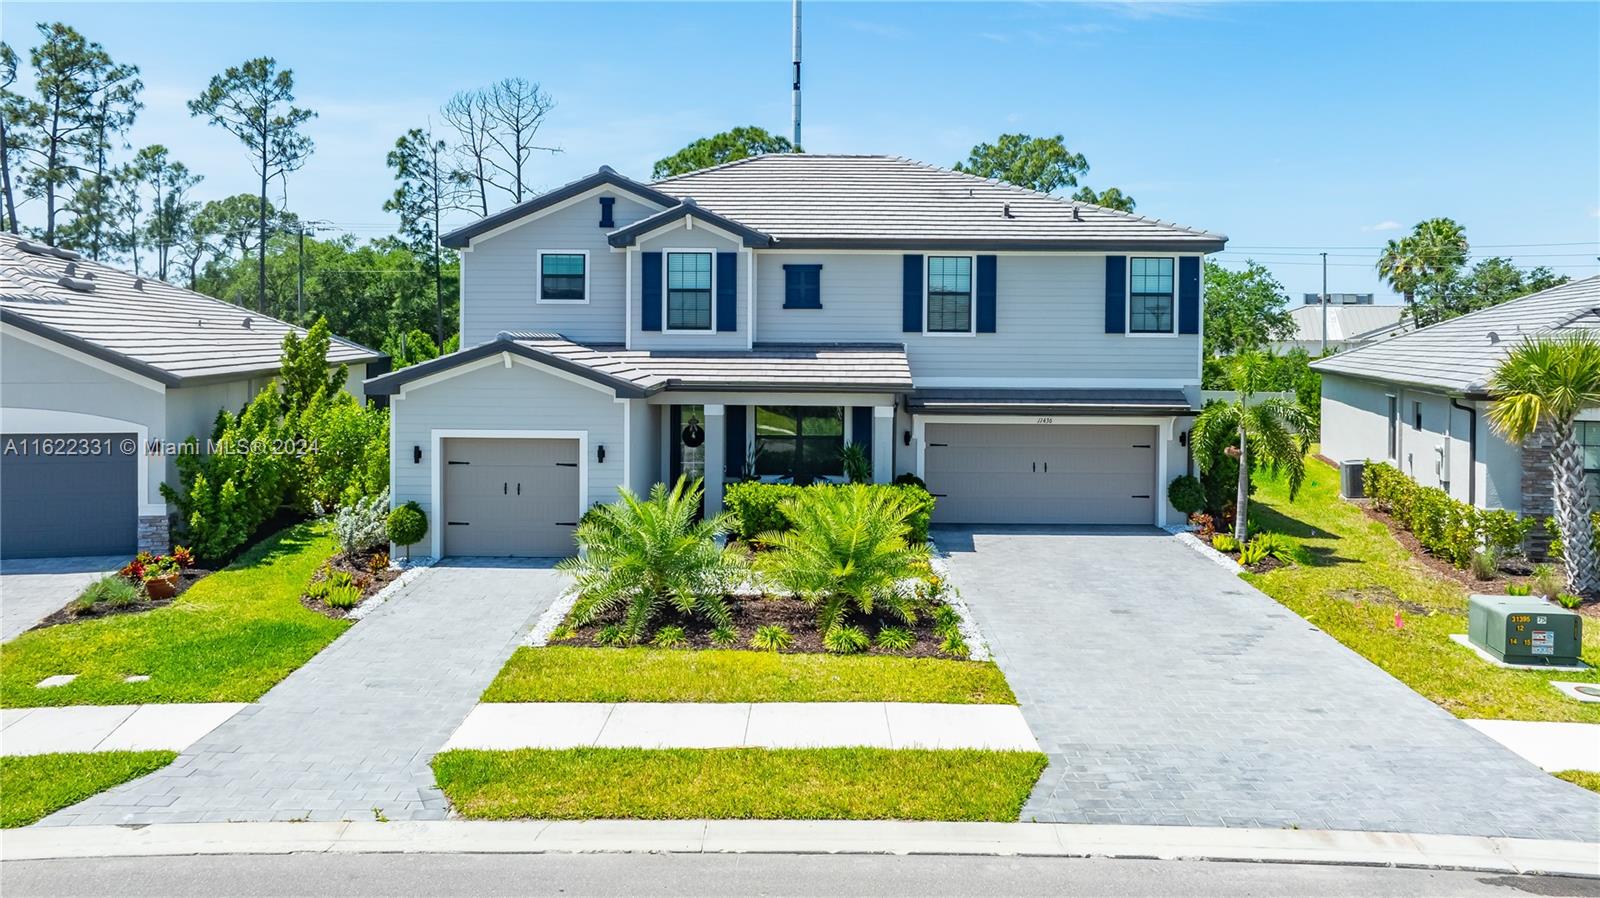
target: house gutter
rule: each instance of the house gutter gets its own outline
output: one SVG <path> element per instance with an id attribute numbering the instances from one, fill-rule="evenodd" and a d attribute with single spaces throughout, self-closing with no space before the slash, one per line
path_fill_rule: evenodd
<path id="1" fill-rule="evenodd" d="M 1478 458 L 1478 443 L 1476 426 L 1477 422 L 1477 411 L 1474 407 L 1461 404 L 1459 400 L 1452 397 L 1450 401 L 1451 407 L 1469 413 L 1469 505 L 1476 506 L 1476 466 Z"/>

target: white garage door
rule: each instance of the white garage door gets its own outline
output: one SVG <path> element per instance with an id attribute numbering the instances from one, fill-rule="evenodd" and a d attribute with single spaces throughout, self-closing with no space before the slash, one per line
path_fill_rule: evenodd
<path id="1" fill-rule="evenodd" d="M 923 477 L 936 498 L 935 523 L 1153 524 L 1155 520 L 1157 428 L 1146 425 L 961 424 L 927 424 Z"/>
<path id="2" fill-rule="evenodd" d="M 574 533 L 579 515 L 579 452 L 577 440 L 543 439 L 485 439 L 457 438 L 444 440 L 444 555 L 457 556 L 561 557 L 574 553 Z"/>

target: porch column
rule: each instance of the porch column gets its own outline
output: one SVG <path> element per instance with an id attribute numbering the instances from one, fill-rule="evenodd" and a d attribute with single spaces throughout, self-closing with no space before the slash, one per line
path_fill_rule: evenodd
<path id="1" fill-rule="evenodd" d="M 894 422 L 895 406 L 873 406 L 872 435 L 872 460 L 873 482 L 878 483 L 890 483 L 893 479 Z"/>
<path id="2" fill-rule="evenodd" d="M 708 404 L 703 407 L 705 415 L 704 470 L 704 512 L 708 518 L 722 512 L 725 469 L 726 443 L 725 433 L 726 427 L 725 407 L 721 404 Z"/>

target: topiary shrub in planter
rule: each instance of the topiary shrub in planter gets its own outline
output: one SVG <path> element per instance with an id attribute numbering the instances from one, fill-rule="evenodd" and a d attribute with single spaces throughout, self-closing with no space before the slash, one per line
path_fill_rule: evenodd
<path id="1" fill-rule="evenodd" d="M 1206 504 L 1206 495 L 1204 487 L 1198 479 L 1190 475 L 1182 475 L 1172 480 L 1168 488 L 1169 503 L 1187 517 L 1205 510 Z"/>
<path id="2" fill-rule="evenodd" d="M 410 557 L 410 546 L 423 538 L 427 532 L 428 524 L 426 514 L 414 499 L 390 511 L 386 524 L 387 535 L 391 542 L 406 546 L 408 561 Z"/>

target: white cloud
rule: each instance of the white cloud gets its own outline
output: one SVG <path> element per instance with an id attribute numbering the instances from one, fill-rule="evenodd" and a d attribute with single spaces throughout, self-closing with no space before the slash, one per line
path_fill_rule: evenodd
<path id="1" fill-rule="evenodd" d="M 1398 230 L 1403 227 L 1399 222 L 1386 219 L 1375 224 L 1361 227 L 1363 231 L 1385 231 Z"/>

